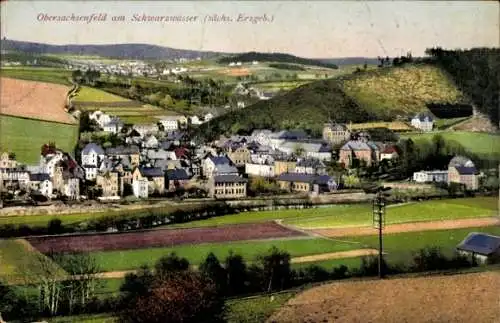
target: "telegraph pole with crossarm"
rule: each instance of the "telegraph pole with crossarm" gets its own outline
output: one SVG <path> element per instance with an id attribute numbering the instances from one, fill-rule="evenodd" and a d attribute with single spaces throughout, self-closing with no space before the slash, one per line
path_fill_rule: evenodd
<path id="1" fill-rule="evenodd" d="M 388 193 L 384 193 L 391 189 L 383 186 L 377 189 L 376 197 L 373 201 L 373 224 L 374 228 L 378 229 L 379 241 L 378 266 L 379 279 L 384 277 L 383 266 L 383 229 L 385 225 L 386 196 L 388 196 Z"/>

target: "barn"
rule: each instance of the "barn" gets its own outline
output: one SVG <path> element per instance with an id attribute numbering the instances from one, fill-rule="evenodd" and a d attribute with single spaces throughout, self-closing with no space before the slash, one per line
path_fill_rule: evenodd
<path id="1" fill-rule="evenodd" d="M 474 258 L 475 258 L 478 263 L 486 263 L 489 261 L 496 260 L 500 259 L 500 237 L 483 233 L 471 232 L 456 248 L 460 254 Z"/>

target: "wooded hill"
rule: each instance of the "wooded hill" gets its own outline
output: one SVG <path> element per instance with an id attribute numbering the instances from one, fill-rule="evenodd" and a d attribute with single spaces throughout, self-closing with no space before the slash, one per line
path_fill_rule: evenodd
<path id="1" fill-rule="evenodd" d="M 303 58 L 288 54 L 280 53 L 269 53 L 249 52 L 235 55 L 227 56 L 218 59 L 218 63 L 223 64 L 227 64 L 231 62 L 251 62 L 255 61 L 262 62 L 274 62 L 307 65 L 336 69 L 339 67 L 335 64 L 324 62 L 319 60 Z"/>
<path id="2" fill-rule="evenodd" d="M 479 111 L 487 115 L 495 126 L 499 124 L 499 113 L 500 73 L 500 48 L 477 48 L 469 50 L 444 50 L 440 48 L 427 49 L 427 54 L 433 57 L 432 62 L 450 74 L 459 88 L 470 98 Z"/>
<path id="3" fill-rule="evenodd" d="M 401 67 L 385 67 L 372 70 L 362 71 L 337 78 L 310 83 L 267 101 L 261 101 L 247 108 L 227 114 L 213 120 L 209 123 L 202 125 L 199 131 L 200 136 L 213 138 L 223 133 L 246 133 L 259 128 L 281 129 L 286 128 L 302 128 L 314 133 L 319 134 L 325 122 L 330 118 L 337 122 L 348 122 L 389 121 L 398 118 L 407 120 L 419 112 L 428 111 L 428 104 L 468 105 L 469 101 L 455 85 L 452 79 L 438 67 L 421 63 L 405 65 Z"/>

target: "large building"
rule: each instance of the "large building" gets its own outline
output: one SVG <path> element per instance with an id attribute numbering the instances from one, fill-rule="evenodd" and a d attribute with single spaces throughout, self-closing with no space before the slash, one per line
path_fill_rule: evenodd
<path id="1" fill-rule="evenodd" d="M 217 175 L 212 177 L 209 181 L 209 196 L 217 198 L 239 198 L 246 197 L 247 193 L 247 179 L 244 178 L 237 175 Z"/>
<path id="2" fill-rule="evenodd" d="M 456 156 L 449 161 L 448 170 L 448 184 L 455 183 L 463 184 L 467 190 L 477 190 L 479 187 L 479 173 L 474 164 L 470 159 L 462 156 Z"/>
<path id="3" fill-rule="evenodd" d="M 332 123 L 326 123 L 323 128 L 322 136 L 324 140 L 331 143 L 335 145 L 340 144 L 350 139 L 351 133 L 346 125 L 342 124 Z"/>

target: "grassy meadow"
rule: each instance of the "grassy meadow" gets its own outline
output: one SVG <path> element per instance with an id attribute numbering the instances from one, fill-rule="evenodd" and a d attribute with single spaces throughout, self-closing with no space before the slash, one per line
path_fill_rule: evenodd
<path id="1" fill-rule="evenodd" d="M 468 132 L 456 131 L 440 132 L 439 133 L 446 142 L 455 142 L 460 144 L 465 150 L 478 156 L 486 158 L 500 155 L 500 136 L 496 134 L 490 133 Z M 432 139 L 436 133 L 420 133 L 416 134 L 401 135 L 402 138 L 410 138 L 417 144 L 423 144 L 432 145 Z"/>
<path id="2" fill-rule="evenodd" d="M 45 270 L 56 273 L 62 277 L 66 275 L 65 271 L 49 258 L 43 255 L 31 246 L 28 242 L 23 239 L 9 239 L 3 240 L 0 240 L 0 279 L 10 283 L 24 284 L 23 283 L 35 282 L 38 276 L 44 273 Z"/>
<path id="3" fill-rule="evenodd" d="M 479 217 L 488 217 L 496 215 L 496 211 L 495 198 L 491 197 L 468 199 L 465 203 L 460 203 L 453 200 L 437 200 L 399 205 L 395 205 L 386 209 L 386 224 L 391 224 L 440 220 L 449 220 Z M 284 223 L 306 229 L 342 227 L 351 226 L 371 226 L 372 222 L 372 211 L 371 206 L 366 206 L 362 210 L 352 210 L 348 213 L 339 213 L 328 215 L 320 215 L 312 217 L 288 219 Z"/>
<path id="4" fill-rule="evenodd" d="M 67 70 L 54 68 L 34 67 L 2 67 L 0 70 L 0 76 L 3 76 L 12 78 L 28 80 L 44 82 L 62 84 L 67 85 L 71 85 L 70 79 L 71 77 L 71 71 Z"/>
<path id="5" fill-rule="evenodd" d="M 451 79 L 442 70 L 437 67 L 426 65 L 409 65 L 401 68 L 382 69 L 356 74 L 356 77 L 350 77 L 342 81 L 342 87 L 346 94 L 350 96 L 361 106 L 367 108 L 375 113 L 387 114 L 391 111 L 398 111 L 398 113 L 411 113 L 427 110 L 426 103 L 457 103 L 465 101 L 463 95 L 457 88 Z"/>
<path id="6" fill-rule="evenodd" d="M 193 245 L 185 245 L 170 247 L 113 251 L 94 252 L 91 254 L 95 257 L 103 272 L 110 271 L 134 270 L 145 264 L 151 266 L 160 258 L 173 252 L 177 253 L 180 257 L 184 257 L 189 260 L 192 265 L 199 265 L 206 257 L 212 251 L 221 261 L 232 251 L 237 254 L 242 255 L 247 262 L 252 262 L 260 255 L 266 252 L 273 246 L 289 252 L 292 257 L 296 257 L 331 252 L 345 251 L 359 248 L 357 244 L 339 242 L 327 239 L 306 237 L 300 238 L 255 240 L 219 243 L 209 243 Z"/>
<path id="7" fill-rule="evenodd" d="M 131 100 L 107 92 L 99 89 L 93 88 L 86 86 L 82 86 L 76 96 L 73 100 L 77 102 L 101 102 L 99 103 L 106 102 L 128 102 Z"/>
<path id="8" fill-rule="evenodd" d="M 41 145 L 51 142 L 55 142 L 56 146 L 65 151 L 72 153 L 76 145 L 78 138 L 78 126 L 38 120 L 28 119 L 10 116 L 0 115 L 0 151 L 7 151 L 15 153 L 16 159 L 20 162 L 30 164 L 38 164 L 40 156 Z"/>
<path id="9" fill-rule="evenodd" d="M 412 252 L 416 251 L 422 248 L 429 247 L 439 247 L 444 254 L 448 256 L 452 256 L 457 245 L 471 232 L 482 232 L 500 236 L 500 227 L 492 226 L 488 227 L 478 227 L 446 230 L 442 230 L 415 232 L 384 234 L 383 242 L 384 246 L 384 250 L 387 254 L 386 259 L 391 263 L 406 263 L 411 260 Z M 359 243 L 361 247 L 378 248 L 378 235 L 371 236 L 363 236 L 347 238 L 341 238 L 344 240 Z"/>

